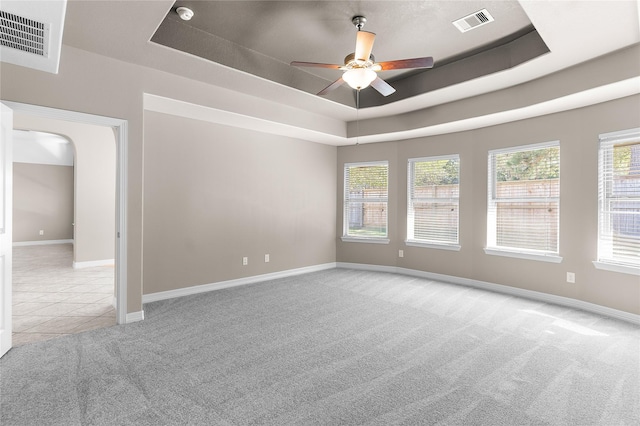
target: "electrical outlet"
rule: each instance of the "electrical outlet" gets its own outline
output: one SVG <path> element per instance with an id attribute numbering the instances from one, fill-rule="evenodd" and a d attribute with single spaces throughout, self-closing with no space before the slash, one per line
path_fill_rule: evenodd
<path id="1" fill-rule="evenodd" d="M 576 281 L 575 273 L 571 272 L 567 272 L 566 281 L 569 283 L 575 283 Z"/>
<path id="2" fill-rule="evenodd" d="M 267 263 L 270 261 L 270 257 L 269 254 L 265 254 L 264 257 L 264 262 Z"/>
<path id="3" fill-rule="evenodd" d="M 242 265 L 244 266 L 248 265 L 248 257 L 243 257 L 242 261 Z"/>
<path id="4" fill-rule="evenodd" d="M 399 250 L 398 256 L 400 257 L 398 258 L 402 258 L 404 257 L 404 253 L 403 250 Z"/>
<path id="5" fill-rule="evenodd" d="M 44 235 L 44 230 L 39 230 L 39 235 L 42 236 Z"/>

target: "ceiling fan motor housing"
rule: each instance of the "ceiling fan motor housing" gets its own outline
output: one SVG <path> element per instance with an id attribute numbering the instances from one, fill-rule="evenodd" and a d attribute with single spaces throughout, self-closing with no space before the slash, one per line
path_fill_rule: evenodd
<path id="1" fill-rule="evenodd" d="M 362 29 L 367 19 L 363 16 L 353 16 L 352 23 L 358 28 L 355 52 L 345 56 L 344 65 L 297 61 L 291 62 L 292 66 L 314 67 L 336 69 L 344 71 L 342 76 L 319 92 L 318 95 L 323 95 L 335 89 L 345 82 L 354 89 L 359 90 L 371 86 L 385 97 L 395 92 L 394 88 L 377 75 L 378 71 L 401 69 L 422 68 L 433 68 L 433 58 L 429 57 L 390 61 L 377 64 L 372 50 L 376 34 Z"/>
<path id="2" fill-rule="evenodd" d="M 375 62 L 375 58 L 373 54 L 369 55 L 369 60 L 364 62 L 358 61 L 355 58 L 355 53 L 351 53 L 345 57 L 344 62 L 345 67 L 349 69 L 354 68 L 369 68 L 373 66 Z"/>

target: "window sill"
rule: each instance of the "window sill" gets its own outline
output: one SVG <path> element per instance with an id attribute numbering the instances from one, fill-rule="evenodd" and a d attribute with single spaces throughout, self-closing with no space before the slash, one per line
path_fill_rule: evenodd
<path id="1" fill-rule="evenodd" d="M 344 242 L 368 243 L 379 244 L 389 244 L 390 240 L 387 238 L 374 238 L 358 237 L 346 236 L 342 236 L 341 239 Z"/>
<path id="2" fill-rule="evenodd" d="M 640 276 L 640 267 L 635 267 L 604 262 L 598 261 L 593 261 L 594 266 L 598 269 L 627 274 Z"/>
<path id="3" fill-rule="evenodd" d="M 436 249 L 446 250 L 453 251 L 460 251 L 461 246 L 457 244 L 442 244 L 432 243 L 415 240 L 405 240 L 405 246 L 418 247 Z"/>
<path id="4" fill-rule="evenodd" d="M 529 260 L 540 261 L 555 263 L 561 263 L 563 259 L 562 257 L 554 254 L 541 254 L 529 252 L 524 252 L 493 248 L 484 248 L 485 253 L 489 255 L 493 255 L 500 256 L 516 258 Z"/>

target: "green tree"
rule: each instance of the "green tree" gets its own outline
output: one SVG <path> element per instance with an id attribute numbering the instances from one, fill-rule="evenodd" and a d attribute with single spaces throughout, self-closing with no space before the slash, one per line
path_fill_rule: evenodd
<path id="1" fill-rule="evenodd" d="M 621 176 L 632 175 L 640 175 L 640 143 L 632 143 L 634 144 L 615 145 L 613 151 L 613 168 L 615 175 Z"/>
<path id="2" fill-rule="evenodd" d="M 552 179 L 559 177 L 559 147 L 552 147 L 534 150 L 497 154 L 496 158 L 497 181 L 516 181 L 529 180 Z"/>
<path id="3" fill-rule="evenodd" d="M 444 185 L 449 184 L 458 184 L 459 168 L 459 161 L 451 159 L 444 159 L 422 162 L 418 162 L 414 163 L 414 181 L 416 186 Z"/>
<path id="4" fill-rule="evenodd" d="M 381 166 L 365 166 L 349 167 L 348 171 L 349 175 L 349 181 L 350 191 L 356 191 L 366 189 L 383 189 L 387 188 L 388 176 L 388 170 L 387 166 L 379 165 Z"/>

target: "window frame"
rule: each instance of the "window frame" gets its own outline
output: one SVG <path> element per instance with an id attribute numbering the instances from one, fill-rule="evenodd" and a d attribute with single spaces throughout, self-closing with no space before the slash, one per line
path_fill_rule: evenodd
<path id="1" fill-rule="evenodd" d="M 431 156 L 427 157 L 409 158 L 407 161 L 407 224 L 405 245 L 410 246 L 458 251 L 461 249 L 460 240 L 460 196 L 459 192 L 460 188 L 460 154 L 447 154 L 449 155 Z M 443 200 L 455 200 L 457 208 L 456 241 L 450 242 L 422 239 L 415 238 L 414 209 L 413 205 L 416 199 L 413 195 L 414 183 L 415 176 L 414 172 L 416 163 L 433 162 L 443 160 L 457 160 L 458 164 L 458 173 L 457 177 L 458 181 L 458 197 L 422 199 L 433 203 Z"/>
<path id="2" fill-rule="evenodd" d="M 597 256 L 593 264 L 598 269 L 635 275 L 640 275 L 640 262 L 636 265 L 615 258 L 613 254 L 614 245 L 612 241 L 604 241 L 613 234 L 612 228 L 611 211 L 605 208 L 606 205 L 616 201 L 627 200 L 627 197 L 617 197 L 610 193 L 612 182 L 606 180 L 605 176 L 613 176 L 613 164 L 609 160 L 613 154 L 614 145 L 640 141 L 640 127 L 626 130 L 600 134 L 598 140 L 598 205 Z M 631 199 L 640 202 L 640 196 Z M 603 229 L 607 223 L 607 229 Z"/>
<path id="3" fill-rule="evenodd" d="M 389 161 L 385 160 L 379 161 L 356 162 L 348 163 L 344 163 L 343 172 L 343 230 L 341 238 L 342 242 L 358 242 L 363 243 L 386 244 L 390 243 L 388 226 L 389 222 Z M 355 200 L 362 200 L 361 202 L 385 203 L 385 236 L 363 236 L 349 235 L 349 203 Z M 348 176 L 349 177 L 348 169 L 354 167 L 372 167 L 375 166 L 385 166 L 387 170 L 387 192 L 386 197 L 372 198 L 352 198 L 350 197 Z"/>
<path id="4" fill-rule="evenodd" d="M 556 251 L 540 250 L 517 247 L 497 246 L 497 205 L 501 202 L 513 202 L 519 199 L 509 199 L 501 201 L 496 201 L 497 180 L 496 159 L 497 155 L 518 152 L 533 151 L 541 149 L 558 147 L 559 151 L 561 146 L 559 140 L 555 140 L 546 142 L 522 145 L 488 151 L 488 170 L 487 207 L 487 228 L 486 245 L 484 250 L 487 255 L 493 255 L 547 262 L 560 263 L 563 259 L 560 255 L 560 194 L 556 197 L 548 197 L 543 199 L 556 203 L 558 212 L 557 219 L 555 224 L 557 232 L 557 244 Z M 523 198 L 520 200 L 533 200 L 540 201 L 542 198 Z M 561 171 L 558 178 L 560 179 Z"/>

